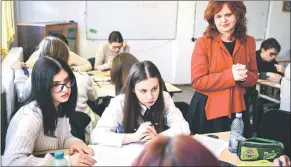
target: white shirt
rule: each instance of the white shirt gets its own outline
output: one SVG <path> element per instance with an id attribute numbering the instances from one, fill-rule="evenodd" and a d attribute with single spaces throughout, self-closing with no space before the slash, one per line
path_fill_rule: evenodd
<path id="1" fill-rule="evenodd" d="M 113 146 L 117 147 L 121 147 L 125 134 L 123 133 L 115 133 L 118 127 L 122 125 L 123 117 L 123 111 L 122 109 L 124 105 L 124 93 L 111 99 L 109 106 L 105 110 L 92 133 L 91 138 L 92 144 L 99 144 Z M 165 118 L 166 124 L 169 128 L 169 129 L 160 133 L 161 134 L 167 136 L 173 136 L 179 134 L 190 134 L 189 124 L 185 120 L 181 112 L 175 105 L 171 97 L 168 92 L 163 92 L 165 104 Z M 142 116 L 145 112 L 146 108 L 144 105 L 141 112 Z"/>
<path id="2" fill-rule="evenodd" d="M 281 81 L 280 98 L 280 110 L 289 111 L 290 113 L 290 63 L 289 63 L 285 70 L 285 74 Z"/>

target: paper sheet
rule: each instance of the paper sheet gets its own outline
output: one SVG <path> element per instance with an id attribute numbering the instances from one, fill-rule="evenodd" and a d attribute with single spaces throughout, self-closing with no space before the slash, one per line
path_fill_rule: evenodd
<path id="1" fill-rule="evenodd" d="M 95 153 L 93 158 L 97 161 L 95 165 L 93 166 L 131 166 L 132 163 L 138 155 L 139 155 L 143 148 L 144 147 L 143 144 L 137 144 L 133 143 L 131 144 L 122 146 L 121 148 L 117 147 L 104 146 L 100 145 L 95 145 L 89 146 L 93 148 Z"/>
<path id="2" fill-rule="evenodd" d="M 209 150 L 218 158 L 221 154 L 228 146 L 228 142 L 223 140 L 217 139 L 216 139 L 202 135 L 199 135 L 197 134 L 193 136 L 194 138 L 195 139 L 205 146 L 208 150 Z"/>

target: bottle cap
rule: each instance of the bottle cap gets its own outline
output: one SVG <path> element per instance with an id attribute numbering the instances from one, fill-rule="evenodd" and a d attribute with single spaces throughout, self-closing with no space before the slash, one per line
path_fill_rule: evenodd
<path id="1" fill-rule="evenodd" d="M 63 159 L 64 157 L 64 152 L 62 151 L 56 151 L 54 154 L 54 158 L 57 159 Z"/>
<path id="2" fill-rule="evenodd" d="M 236 113 L 236 117 L 238 118 L 242 118 L 242 113 Z"/>

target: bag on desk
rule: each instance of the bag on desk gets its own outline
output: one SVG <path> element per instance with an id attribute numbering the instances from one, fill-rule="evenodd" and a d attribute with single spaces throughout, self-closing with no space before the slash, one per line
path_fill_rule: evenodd
<path id="1" fill-rule="evenodd" d="M 267 139 L 255 137 L 254 138 L 250 138 L 246 140 L 241 142 L 238 147 L 238 151 L 237 154 L 242 161 L 264 160 L 272 160 L 280 156 L 281 155 L 283 155 L 284 149 L 284 147 L 282 143 L 274 140 Z"/>

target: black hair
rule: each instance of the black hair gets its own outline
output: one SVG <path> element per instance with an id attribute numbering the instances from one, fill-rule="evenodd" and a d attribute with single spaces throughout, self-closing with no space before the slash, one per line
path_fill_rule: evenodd
<path id="1" fill-rule="evenodd" d="M 109 42 L 110 43 L 114 42 L 121 43 L 124 41 L 122 35 L 119 31 L 112 31 L 109 36 L 109 40 L 108 38 Z"/>
<path id="2" fill-rule="evenodd" d="M 280 52 L 281 48 L 280 44 L 278 42 L 275 38 L 269 38 L 265 40 L 264 40 L 261 45 L 260 50 L 263 48 L 265 51 L 272 48 L 275 48 L 278 53 Z"/>
<path id="3" fill-rule="evenodd" d="M 58 117 L 68 117 L 74 112 L 75 112 L 77 100 L 78 93 L 77 92 L 77 86 L 76 79 L 72 71 L 66 62 L 61 59 L 57 57 L 45 56 L 41 56 L 37 61 L 34 66 L 32 70 L 31 79 L 31 91 L 30 96 L 26 99 L 25 104 L 27 104 L 35 100 L 37 107 L 41 109 L 42 114 L 44 133 L 46 136 L 55 137 L 54 133 L 56 129 Z M 74 83 L 71 88 L 71 93 L 69 98 L 67 102 L 61 103 L 58 110 L 54 106 L 52 97 L 51 92 L 52 94 L 52 87 L 53 77 L 61 71 L 62 70 L 67 72 L 69 76 L 71 82 L 75 82 Z"/>
<path id="4" fill-rule="evenodd" d="M 134 91 L 136 83 L 140 82 L 149 78 L 157 78 L 159 82 L 159 89 L 160 87 L 158 98 L 153 106 L 151 106 L 151 114 L 152 112 L 151 118 L 152 122 L 158 123 L 156 129 L 158 133 L 163 131 L 165 128 L 165 117 L 164 119 L 165 111 L 165 107 L 163 93 L 164 82 L 158 69 L 151 61 L 143 61 L 134 64 L 131 68 L 128 75 L 125 85 L 125 90 L 124 88 L 125 96 L 123 111 L 124 115 L 123 119 L 123 123 L 124 133 L 133 133 L 134 129 L 138 129 L 139 126 L 137 122 L 141 108 L 139 101 Z"/>

